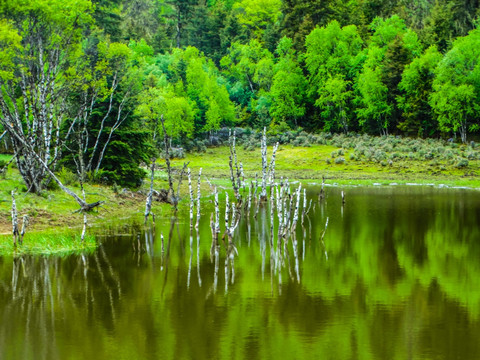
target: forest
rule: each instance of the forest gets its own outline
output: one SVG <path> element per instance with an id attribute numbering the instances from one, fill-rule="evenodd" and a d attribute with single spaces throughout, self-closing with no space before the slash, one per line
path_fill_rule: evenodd
<path id="1" fill-rule="evenodd" d="M 52 174 L 65 167 L 77 172 L 81 180 L 98 180 L 130 187 L 139 186 L 146 173 L 140 166 L 156 158 L 164 145 L 162 133 L 167 133 L 172 146 L 199 150 L 214 139 L 213 134 L 224 127 L 266 130 L 272 135 L 301 129 L 309 133 L 331 133 L 385 135 L 444 139 L 465 144 L 478 137 L 480 126 L 480 31 L 478 27 L 479 1 L 415 0 L 353 0 L 349 1 L 245 0 L 209 1 L 197 0 L 1 0 L 0 8 L 0 152 L 12 154 L 28 190 L 37 193 L 50 186 Z"/>

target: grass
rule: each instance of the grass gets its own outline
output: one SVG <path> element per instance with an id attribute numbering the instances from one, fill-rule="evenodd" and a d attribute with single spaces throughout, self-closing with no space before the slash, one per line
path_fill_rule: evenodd
<path id="1" fill-rule="evenodd" d="M 94 235 L 87 235 L 82 243 L 79 233 L 73 232 L 58 233 L 44 232 L 41 233 L 29 233 L 25 234 L 24 240 L 22 245 L 17 244 L 17 247 L 14 247 L 12 237 L 5 235 L 0 236 L 0 256 L 9 255 L 37 254 L 48 255 L 59 255 L 83 252 L 92 252 L 97 246 L 97 245 Z"/>
<path id="2" fill-rule="evenodd" d="M 281 145 L 276 155 L 276 176 L 292 179 L 311 181 L 321 180 L 324 175 L 327 181 L 348 185 L 371 185 L 376 183 L 387 184 L 394 182 L 399 183 L 442 184 L 452 186 L 465 186 L 475 188 L 480 187 L 480 178 L 477 173 L 480 166 L 480 160 L 468 160 L 468 167 L 458 167 L 449 160 L 434 160 L 410 159 L 405 156 L 388 162 L 388 158 L 393 153 L 385 152 L 386 160 L 367 159 L 363 156 L 351 158 L 350 155 L 356 152 L 352 149 L 345 149 L 332 145 L 313 145 L 309 147 L 296 147 L 292 145 Z M 173 164 L 179 168 L 183 162 L 189 161 L 191 169 L 196 173 L 201 166 L 203 174 L 212 179 L 229 179 L 228 157 L 230 152 L 227 146 L 212 148 L 203 153 L 187 154 L 186 158 L 174 160 Z M 238 160 L 242 162 L 246 177 L 250 179 L 254 179 L 256 171 L 261 177 L 261 165 L 260 150 L 256 149 L 252 151 L 237 147 Z M 341 149 L 344 155 L 331 155 Z M 345 159 L 345 161 L 335 162 L 338 157 Z M 269 146 L 268 153 L 270 159 L 272 150 Z"/>

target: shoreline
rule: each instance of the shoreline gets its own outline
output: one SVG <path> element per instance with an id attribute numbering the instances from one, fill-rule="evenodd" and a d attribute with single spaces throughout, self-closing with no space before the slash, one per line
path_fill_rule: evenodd
<path id="1" fill-rule="evenodd" d="M 332 152 L 338 151 L 337 147 L 326 145 L 317 145 L 309 147 L 295 147 L 288 145 L 282 145 L 276 155 L 276 164 L 275 177 L 278 181 L 282 177 L 301 182 L 320 185 L 323 177 L 327 186 L 433 186 L 441 188 L 480 190 L 480 177 L 477 173 L 480 167 L 480 160 L 472 161 L 469 167 L 461 169 L 440 163 L 435 169 L 425 161 L 398 161 L 389 166 L 367 161 L 346 161 L 338 164 L 329 160 Z M 50 229 L 61 228 L 67 230 L 81 229 L 83 223 L 81 214 L 73 214 L 78 207 L 74 200 L 60 190 L 49 190 L 41 196 L 18 192 L 17 203 L 19 222 L 24 214 L 28 214 L 30 218 L 30 226 L 26 233 L 46 231 Z M 119 217 L 129 213 L 136 216 L 142 215 L 145 207 L 146 192 L 150 182 L 146 179 L 142 187 L 134 191 L 113 189 L 113 187 L 95 184 L 86 184 L 87 201 L 106 200 L 105 206 L 89 216 L 89 226 L 95 226 L 102 223 L 110 223 Z M 192 182 L 196 184 L 196 175 L 202 167 L 202 197 L 207 196 L 212 192 L 205 179 L 231 189 L 228 161 L 229 151 L 228 146 L 220 146 L 201 153 L 187 153 L 185 159 L 172 159 L 172 166 L 176 169 L 181 169 L 184 162 L 189 162 L 192 173 Z M 23 184 L 17 170 L 10 168 L 2 181 L 3 198 L 0 204 L 0 239 L 11 236 L 11 210 L 10 189 L 21 189 Z M 255 174 L 261 174 L 261 160 L 258 149 L 254 151 L 246 150 L 239 147 L 237 151 L 239 162 L 243 162 L 247 185 L 255 178 Z M 159 160 L 155 176 L 155 189 L 167 188 L 167 177 L 163 160 Z M 156 213 L 168 213 L 171 205 L 154 201 L 153 208 Z M 188 198 L 188 185 L 185 177 L 180 188 L 184 199 Z M 80 191 L 73 183 L 72 188 L 76 192 Z M 349 150 L 345 150 L 345 158 L 349 154 Z M 271 146 L 267 155 L 271 156 Z"/>

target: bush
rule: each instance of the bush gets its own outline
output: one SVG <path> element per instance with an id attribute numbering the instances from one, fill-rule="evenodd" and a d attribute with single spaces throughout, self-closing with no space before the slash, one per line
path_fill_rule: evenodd
<path id="1" fill-rule="evenodd" d="M 389 158 L 392 160 L 399 159 L 403 158 L 402 157 L 402 155 L 398 152 L 393 152 L 392 155 L 391 153 Z"/>
<path id="2" fill-rule="evenodd" d="M 362 145 L 364 144 L 357 144 L 354 149 L 355 153 L 359 155 L 357 156 L 361 156 L 365 154 L 366 148 Z"/>
<path id="3" fill-rule="evenodd" d="M 448 149 L 446 150 L 445 150 L 442 157 L 444 160 L 448 160 L 452 159 L 454 155 L 452 150 Z"/>
<path id="4" fill-rule="evenodd" d="M 470 160 L 476 160 L 477 158 L 477 156 L 475 152 L 468 152 L 467 155 L 467 159 Z"/>
<path id="5" fill-rule="evenodd" d="M 379 162 L 386 159 L 386 153 L 384 151 L 380 150 L 376 150 L 373 156 L 375 160 Z"/>
<path id="6" fill-rule="evenodd" d="M 78 182 L 78 176 L 68 169 L 62 166 L 62 168 L 57 172 L 58 177 L 65 186 L 70 186 Z"/>
<path id="7" fill-rule="evenodd" d="M 300 146 L 305 146 L 306 143 L 308 143 L 308 141 L 306 137 L 304 136 L 298 136 L 297 138 L 293 140 L 292 144 L 297 147 Z"/>
<path id="8" fill-rule="evenodd" d="M 469 163 L 467 159 L 462 158 L 462 159 L 459 160 L 455 166 L 458 168 L 461 168 L 468 167 Z"/>
<path id="9" fill-rule="evenodd" d="M 335 164 L 343 164 L 345 163 L 345 159 L 343 157 L 339 157 L 335 159 Z"/>
<path id="10" fill-rule="evenodd" d="M 413 152 L 409 152 L 407 156 L 408 156 L 408 159 L 413 160 L 417 159 L 418 157 L 417 153 Z"/>
<path id="11" fill-rule="evenodd" d="M 428 152 L 425 154 L 424 153 L 424 158 L 427 160 L 431 160 L 435 157 L 434 156 L 433 152 L 430 151 Z"/>
<path id="12" fill-rule="evenodd" d="M 170 158 L 182 159 L 185 158 L 185 152 L 183 148 L 181 147 L 174 147 L 170 148 L 170 153 L 169 151 Z M 163 152 L 163 157 L 165 157 L 165 155 Z"/>

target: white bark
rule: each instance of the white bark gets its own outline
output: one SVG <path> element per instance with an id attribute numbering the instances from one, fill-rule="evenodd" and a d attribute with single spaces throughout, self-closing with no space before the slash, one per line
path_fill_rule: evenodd
<path id="1" fill-rule="evenodd" d="M 126 119 L 128 115 L 128 114 L 122 117 L 122 112 L 124 104 L 125 106 L 125 101 L 129 94 L 130 93 L 127 93 L 122 100 L 121 104 L 119 106 L 116 121 L 111 128 L 107 139 L 105 142 L 98 159 L 96 168 L 95 169 L 95 174 L 97 174 L 102 164 L 105 152 L 112 138 L 113 134 L 121 125 Z M 95 150 L 94 148 L 93 154 L 92 152 L 91 159 L 93 159 L 94 158 Z"/>
<path id="2" fill-rule="evenodd" d="M 261 144 L 262 169 L 262 187 L 261 191 L 260 198 L 262 201 L 266 200 L 267 196 L 267 189 L 266 191 L 267 183 L 267 151 L 266 132 L 266 128 L 265 126 L 263 133 Z"/>
<path id="3" fill-rule="evenodd" d="M 187 170 L 187 173 L 188 181 L 190 200 L 190 228 L 192 231 L 193 227 L 194 207 L 194 198 L 192 185 L 191 176 L 191 172 L 189 167 Z"/>
<path id="4" fill-rule="evenodd" d="M 276 152 L 278 148 L 279 144 L 278 142 L 274 145 L 273 150 L 271 160 L 268 171 L 268 177 L 270 186 L 272 186 L 274 184 L 275 180 L 275 164 Z"/>
<path id="5" fill-rule="evenodd" d="M 293 220 L 292 221 L 291 229 L 290 229 L 292 232 L 296 230 L 295 229 L 298 219 L 299 214 L 299 210 L 301 195 L 301 184 L 299 184 L 299 186 L 295 194 L 296 198 L 296 202 Z"/>
<path id="6" fill-rule="evenodd" d="M 228 233 L 229 225 L 229 214 L 230 210 L 229 197 L 228 193 L 226 193 L 225 210 L 225 228 Z"/>
<path id="7" fill-rule="evenodd" d="M 196 200 L 197 206 L 197 213 L 196 224 L 195 226 L 198 232 L 200 218 L 201 214 L 200 207 L 201 189 L 201 178 L 202 168 L 200 168 L 198 176 L 197 185 L 197 202 Z"/>
<path id="8" fill-rule="evenodd" d="M 220 215 L 219 208 L 218 193 L 216 185 L 214 189 L 215 205 L 215 233 L 218 240 L 218 235 L 220 232 Z"/>
<path id="9" fill-rule="evenodd" d="M 236 135 L 234 130 L 232 138 L 231 133 L 229 133 L 230 153 L 229 157 L 230 179 L 231 179 L 232 187 L 234 191 L 235 199 L 236 197 L 237 202 L 241 203 L 241 197 L 239 192 L 240 182 L 240 172 L 238 167 L 236 149 L 235 145 L 236 143 Z M 234 165 L 236 171 L 234 173 Z"/>
<path id="10" fill-rule="evenodd" d="M 23 216 L 22 227 L 20 234 L 20 244 L 24 243 L 23 242 L 23 239 L 27 228 L 29 223 L 29 219 L 28 215 L 24 214 L 26 215 Z"/>
<path id="11" fill-rule="evenodd" d="M 16 248 L 17 243 L 18 235 L 19 237 L 18 222 L 17 211 L 15 197 L 15 191 L 13 190 L 11 191 L 12 203 L 11 213 L 12 223 L 12 232 L 14 245 Z"/>
<path id="12" fill-rule="evenodd" d="M 150 187 L 148 195 L 147 194 L 146 204 L 144 216 L 144 223 L 146 224 L 149 215 L 151 214 L 152 216 L 153 222 L 155 222 L 155 217 L 153 213 L 151 211 L 153 194 L 154 176 L 156 158 L 153 158 L 152 161 L 151 168 L 150 183 Z"/>

